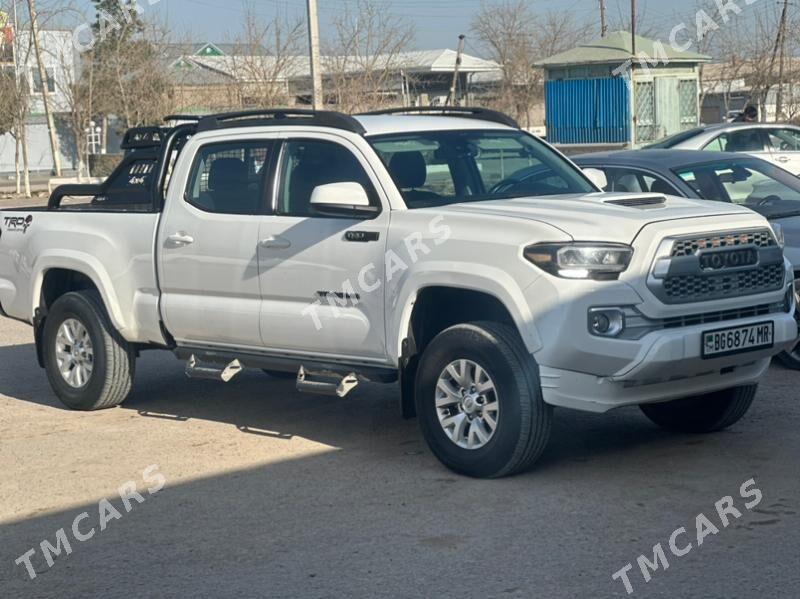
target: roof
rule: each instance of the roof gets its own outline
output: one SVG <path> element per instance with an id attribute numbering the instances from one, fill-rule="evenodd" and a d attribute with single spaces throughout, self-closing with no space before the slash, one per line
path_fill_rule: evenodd
<path id="1" fill-rule="evenodd" d="M 471 118 L 464 118 L 453 116 L 387 115 L 363 115 L 354 117 L 366 128 L 366 135 L 382 135 L 398 133 L 405 133 L 431 131 L 460 130 L 483 130 L 492 129 L 515 130 L 499 123 Z"/>
<path id="2" fill-rule="evenodd" d="M 757 158 L 746 154 L 692 150 L 655 149 L 653 150 L 629 150 L 583 154 L 570 157 L 580 166 L 627 166 L 645 168 L 656 171 L 725 160 L 757 160 Z"/>
<path id="3" fill-rule="evenodd" d="M 359 72 L 366 63 L 373 69 L 381 69 L 387 66 L 390 70 L 421 74 L 426 73 L 452 73 L 455 67 L 457 53 L 449 49 L 440 50 L 405 52 L 392 55 L 378 55 L 374 57 L 339 56 L 321 56 L 323 76 L 335 72 Z M 282 68 L 276 70 L 276 60 L 274 56 L 264 55 L 245 55 L 241 54 L 204 56 L 185 54 L 174 60 L 173 67 L 183 64 L 199 66 L 232 77 L 238 73 L 238 79 L 246 79 L 254 72 L 274 75 L 277 80 L 310 78 L 310 67 L 308 55 L 293 56 L 284 58 Z M 462 73 L 491 73 L 500 71 L 500 65 L 496 62 L 465 54 L 459 67 Z"/>
<path id="4" fill-rule="evenodd" d="M 581 45 L 538 62 L 535 66 L 548 67 L 589 64 L 622 64 L 632 57 L 631 33 L 624 31 L 617 31 L 606 36 Z M 663 61 L 664 57 L 670 62 L 691 63 L 707 62 L 711 60 L 710 56 L 694 52 L 674 50 L 669 43 L 665 44 L 659 40 L 653 40 L 640 36 L 636 36 L 636 56 L 645 55 L 650 59 Z"/>

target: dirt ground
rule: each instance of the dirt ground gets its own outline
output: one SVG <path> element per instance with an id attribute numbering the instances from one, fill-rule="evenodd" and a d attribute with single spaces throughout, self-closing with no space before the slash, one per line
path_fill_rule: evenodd
<path id="1" fill-rule="evenodd" d="M 291 382 L 273 379 L 260 372 L 246 372 L 229 384 L 185 379 L 182 365 L 168 352 L 147 353 L 139 362 L 133 394 L 122 407 L 95 413 L 69 412 L 57 402 L 36 362 L 30 327 L 3 318 L 0 324 L 0 596 L 7 597 L 433 597 L 627 597 L 623 584 L 610 576 L 628 563 L 635 597 L 791 597 L 800 595 L 800 574 L 797 570 L 800 438 L 799 374 L 773 366 L 750 415 L 730 431 L 703 437 L 668 434 L 657 429 L 634 408 L 599 416 L 557 410 L 552 441 L 538 467 L 526 474 L 505 480 L 479 481 L 459 477 L 442 468 L 425 448 L 415 421 L 400 420 L 396 387 L 364 386 L 345 399 L 299 395 Z M 679 559 L 668 552 L 669 566 L 645 584 L 635 558 L 644 553 L 652 560 L 655 543 L 667 546 L 671 533 L 681 525 L 689 531 L 680 544 L 693 543 L 693 550 Z M 713 504 L 729 494 L 743 515 L 722 527 Z M 44 540 L 54 545 L 62 527 L 71 546 L 48 566 L 40 546 Z M 739 486 L 753 477 L 764 498 L 753 510 L 745 510 Z M 696 547 L 695 522 L 701 511 L 720 528 Z M 118 488 L 131 480 L 142 497 L 125 510 Z M 15 561 L 31 549 L 34 580 Z M 151 465 L 165 478 L 165 486 L 150 495 L 155 470 L 142 474 Z M 78 534 L 94 536 L 79 542 L 72 530 L 78 516 Z M 98 504 L 105 497 L 120 517 Z"/>

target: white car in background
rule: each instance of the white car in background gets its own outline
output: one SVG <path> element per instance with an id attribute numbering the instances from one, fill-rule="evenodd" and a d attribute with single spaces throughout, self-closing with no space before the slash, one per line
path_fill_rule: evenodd
<path id="1" fill-rule="evenodd" d="M 791 125 L 759 123 L 724 123 L 699 127 L 676 134 L 645 147 L 644 149 L 679 149 L 745 153 L 768 161 L 789 171 L 795 175 L 800 175 L 800 127 Z"/>

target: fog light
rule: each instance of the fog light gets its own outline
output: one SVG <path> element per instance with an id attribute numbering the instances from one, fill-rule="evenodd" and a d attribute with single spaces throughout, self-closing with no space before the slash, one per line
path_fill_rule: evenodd
<path id="1" fill-rule="evenodd" d="M 592 335 L 606 337 L 616 337 L 625 329 L 625 317 L 623 311 L 617 308 L 591 308 L 588 314 L 588 323 L 589 331 Z"/>

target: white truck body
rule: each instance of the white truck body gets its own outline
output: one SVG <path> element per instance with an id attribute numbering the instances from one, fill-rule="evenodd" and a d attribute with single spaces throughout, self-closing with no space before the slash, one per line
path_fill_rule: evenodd
<path id="1" fill-rule="evenodd" d="M 743 289 L 712 300 L 669 302 L 658 291 L 658 268 L 667 268 L 674 243 L 689 239 L 708 239 L 709 247 L 726 248 L 712 239 L 742 239 L 754 231 L 769 247 L 778 243 L 766 219 L 744 208 L 674 197 L 643 198 L 629 206 L 630 195 L 601 193 L 592 187 L 588 193 L 481 201 L 409 209 L 397 184 L 371 143 L 373 136 L 430 131 L 515 131 L 498 123 L 448 116 L 359 116 L 366 134 L 316 126 L 250 126 L 196 133 L 180 152 L 166 192 L 163 211 L 124 214 L 98 211 L 0 211 L 0 305 L 7 316 L 34 324 L 45 309 L 44 281 L 54 268 L 83 274 L 97 288 L 115 329 L 132 347 L 157 347 L 230 356 L 253 355 L 336 365 L 358 372 L 360 367 L 397 371 L 403 367 L 404 342 L 409 340 L 415 304 L 426 288 L 467 290 L 493 297 L 507 311 L 526 350 L 538 366 L 543 400 L 546 404 L 599 412 L 624 405 L 658 402 L 758 382 L 774 354 L 793 347 L 797 340 L 792 267 L 781 257 L 780 280 L 766 291 L 753 293 Z M 380 209 L 373 218 L 326 218 L 272 214 L 222 214 L 205 211 L 185 200 L 197 154 L 208 145 L 257 140 L 285 141 L 295 139 L 327 141 L 342 146 L 358 160 L 377 193 Z M 569 279 L 546 273 L 525 257 L 526 248 L 539 244 L 572 242 L 625 244 L 633 249 L 629 265 L 615 280 Z M 703 359 L 703 334 L 710 330 L 766 322 L 775 328 L 770 346 Z M 642 334 L 616 338 L 593 335 L 587 327 L 587 312 L 596 307 L 620 307 Z"/>

